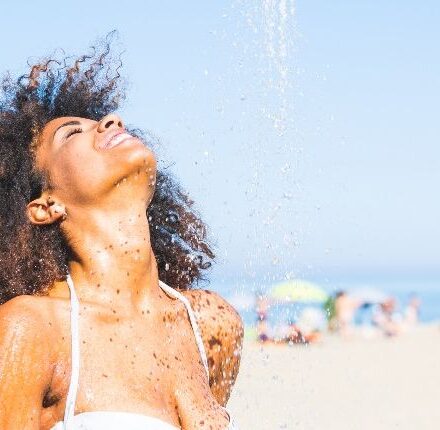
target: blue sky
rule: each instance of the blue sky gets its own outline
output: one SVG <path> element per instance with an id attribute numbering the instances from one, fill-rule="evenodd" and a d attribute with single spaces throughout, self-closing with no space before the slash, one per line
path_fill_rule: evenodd
<path id="1" fill-rule="evenodd" d="M 99 1 L 87 2 L 81 0 L 67 4 L 42 0 L 37 8 L 13 2 L 3 7 L 0 30 L 2 45 L 2 71 L 24 72 L 27 60 L 40 58 L 61 47 L 69 54 L 82 54 L 95 39 L 113 29 L 119 30 L 119 48 L 125 50 L 123 73 L 128 82 L 128 99 L 122 111 L 125 121 L 149 130 L 162 141 L 159 159 L 180 177 L 210 226 L 220 259 L 213 274 L 216 279 L 278 279 L 288 274 L 306 277 L 348 276 L 433 277 L 439 276 L 440 208 L 437 186 L 440 182 L 440 163 L 438 107 L 440 92 L 440 61 L 438 53 L 440 3 L 428 0 L 423 2 L 358 0 L 258 1 L 128 1 L 120 4 Z M 288 7 L 284 21 L 279 13 L 283 3 Z"/>

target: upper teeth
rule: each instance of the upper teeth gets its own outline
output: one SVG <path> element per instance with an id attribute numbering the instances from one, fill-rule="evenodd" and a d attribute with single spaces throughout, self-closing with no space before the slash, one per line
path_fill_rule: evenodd
<path id="1" fill-rule="evenodd" d="M 109 143 L 104 147 L 109 148 L 111 148 L 119 144 L 124 140 L 131 137 L 131 135 L 127 133 L 120 133 L 111 139 Z"/>

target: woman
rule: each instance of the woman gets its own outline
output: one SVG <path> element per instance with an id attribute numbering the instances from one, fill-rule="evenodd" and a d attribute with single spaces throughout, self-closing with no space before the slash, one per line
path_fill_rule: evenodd
<path id="1" fill-rule="evenodd" d="M 14 82 L 9 77 L 4 80 L 0 116 L 0 302 L 0 428 L 5 430 L 88 429 L 222 429 L 234 428 L 224 407 L 238 371 L 243 331 L 241 320 L 229 304 L 213 292 L 189 288 L 200 279 L 214 257 L 206 239 L 206 228 L 192 208 L 192 203 L 168 175 L 156 172 L 155 155 L 136 133 L 126 128 L 121 118 L 114 113 L 123 94 L 117 87 L 119 75 L 109 57 L 109 45 L 107 41 L 103 49 L 78 59 L 70 65 L 52 60 L 33 66 L 30 73 Z"/>

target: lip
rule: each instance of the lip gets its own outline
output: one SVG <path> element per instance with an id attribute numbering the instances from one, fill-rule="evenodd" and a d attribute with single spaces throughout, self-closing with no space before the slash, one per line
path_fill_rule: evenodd
<path id="1" fill-rule="evenodd" d="M 121 144 L 128 139 L 133 139 L 134 137 L 133 136 L 122 129 L 109 133 L 106 137 L 99 142 L 97 146 L 99 150 L 108 150 L 113 148 Z"/>

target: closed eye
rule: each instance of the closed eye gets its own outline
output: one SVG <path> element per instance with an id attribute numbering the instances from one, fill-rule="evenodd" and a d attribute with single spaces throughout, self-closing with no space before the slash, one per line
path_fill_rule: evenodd
<path id="1" fill-rule="evenodd" d="M 79 133 L 81 133 L 83 130 L 80 128 L 73 128 L 75 129 L 71 129 L 65 134 L 64 139 L 66 140 L 71 136 L 74 134 Z"/>

